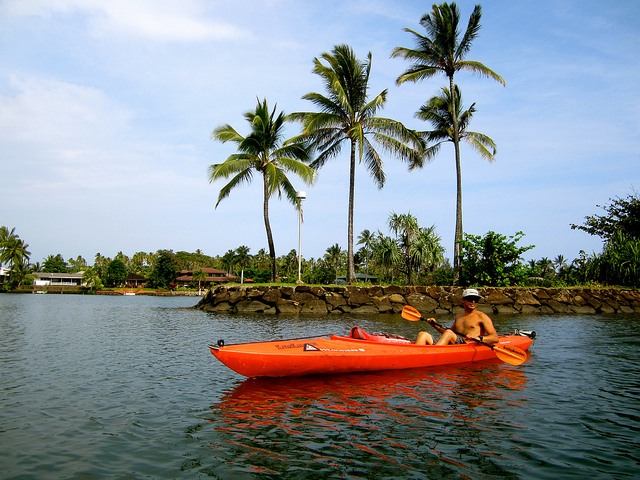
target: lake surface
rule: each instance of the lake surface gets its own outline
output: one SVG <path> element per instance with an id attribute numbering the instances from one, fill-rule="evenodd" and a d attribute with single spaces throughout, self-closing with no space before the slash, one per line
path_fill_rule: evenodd
<path id="1" fill-rule="evenodd" d="M 640 459 L 640 337 L 637 316 L 493 316 L 498 333 L 512 333 L 514 328 L 538 331 L 528 361 L 517 367 L 495 362 L 461 367 L 284 379 L 245 379 L 218 362 L 206 346 L 222 338 L 226 343 L 347 333 L 351 325 L 413 337 L 428 325 L 404 321 L 399 315 L 306 317 L 212 314 L 190 309 L 198 299 L 183 297 L 24 295 L 0 295 L 0 477 L 4 479 L 56 478 L 75 479 L 207 479 L 330 479 L 431 479 L 450 478 L 579 479 L 639 478 Z M 452 319 L 442 316 L 437 321 L 448 324 Z"/>

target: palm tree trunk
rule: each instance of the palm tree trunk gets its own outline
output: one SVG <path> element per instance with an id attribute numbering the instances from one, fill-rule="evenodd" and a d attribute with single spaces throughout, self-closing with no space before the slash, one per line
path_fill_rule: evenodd
<path id="1" fill-rule="evenodd" d="M 460 274 L 460 259 L 461 247 L 460 242 L 463 236 L 462 215 L 462 188 L 461 167 L 457 107 L 455 101 L 454 80 L 452 74 L 449 78 L 450 84 L 451 107 L 452 111 L 453 127 L 453 136 L 455 153 L 457 186 L 456 219 L 455 235 L 454 239 L 453 284 L 458 286 Z"/>
<path id="2" fill-rule="evenodd" d="M 268 202 L 269 198 L 268 183 L 266 172 L 263 172 L 263 189 L 264 195 L 263 208 L 265 227 L 267 235 L 268 244 L 271 263 L 271 282 L 275 282 L 277 278 L 277 269 L 275 249 L 269 220 L 268 209 Z"/>
<path id="3" fill-rule="evenodd" d="M 350 177 L 349 190 L 348 222 L 348 259 L 346 283 L 351 284 L 355 282 L 354 248 L 353 241 L 353 231 L 354 227 L 353 223 L 354 207 L 355 172 L 356 168 L 356 143 L 354 139 L 351 139 Z"/>

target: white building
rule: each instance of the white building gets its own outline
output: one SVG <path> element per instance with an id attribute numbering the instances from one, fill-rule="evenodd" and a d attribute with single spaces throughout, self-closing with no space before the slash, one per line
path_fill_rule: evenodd
<path id="1" fill-rule="evenodd" d="M 37 277 L 34 281 L 34 286 L 81 286 L 79 285 L 87 286 L 82 281 L 83 272 L 73 273 L 58 273 L 38 272 L 33 274 Z"/>

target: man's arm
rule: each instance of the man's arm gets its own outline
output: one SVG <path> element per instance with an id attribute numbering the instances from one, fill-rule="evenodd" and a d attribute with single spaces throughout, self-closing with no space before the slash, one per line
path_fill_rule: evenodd
<path id="1" fill-rule="evenodd" d="M 485 333 L 485 334 L 481 336 L 480 340 L 489 343 L 496 343 L 499 341 L 499 337 L 496 331 L 492 321 L 489 316 L 483 313 L 481 323 L 481 325 Z"/>

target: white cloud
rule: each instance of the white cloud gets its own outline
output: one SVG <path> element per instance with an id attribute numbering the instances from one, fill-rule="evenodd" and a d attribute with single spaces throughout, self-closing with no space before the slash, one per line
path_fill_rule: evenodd
<path id="1" fill-rule="evenodd" d="M 80 13 L 87 15 L 93 34 L 98 36 L 113 35 L 157 41 L 166 41 L 189 42 L 240 38 L 249 34 L 245 31 L 231 24 L 207 17 L 200 2 L 192 0 L 182 0 L 178 2 L 171 0 L 7 0 L 1 8 L 5 14 L 15 16 L 31 16 L 50 17 L 54 15 L 69 15 Z"/>

